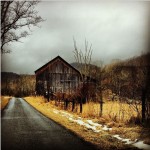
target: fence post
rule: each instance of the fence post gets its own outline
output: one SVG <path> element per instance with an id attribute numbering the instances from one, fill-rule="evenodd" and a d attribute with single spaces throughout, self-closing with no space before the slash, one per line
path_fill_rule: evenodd
<path id="1" fill-rule="evenodd" d="M 72 103 L 72 112 L 74 110 L 75 104 L 75 100 L 73 98 Z"/>
<path id="2" fill-rule="evenodd" d="M 82 98 L 80 98 L 80 113 L 82 113 Z"/>

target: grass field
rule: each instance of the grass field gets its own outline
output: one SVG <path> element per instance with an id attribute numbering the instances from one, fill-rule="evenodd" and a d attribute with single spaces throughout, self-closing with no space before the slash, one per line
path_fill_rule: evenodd
<path id="1" fill-rule="evenodd" d="M 132 124 L 140 123 L 141 117 L 141 105 L 139 104 L 134 103 L 130 104 L 124 102 L 112 101 L 107 101 L 105 100 L 103 104 L 103 110 L 101 120 L 103 119 L 103 122 L 105 119 L 108 123 L 108 121 L 113 121 L 119 123 L 134 123 Z M 80 112 L 80 106 L 78 105 L 77 104 L 74 110 L 74 113 L 80 114 L 82 117 L 101 118 L 99 117 L 100 111 L 100 104 L 95 102 L 89 102 L 85 104 L 83 104 L 83 110 L 81 115 Z M 58 102 L 57 101 L 56 105 L 54 101 L 50 101 L 50 103 L 56 106 L 60 109 L 64 109 L 64 103 Z M 72 103 L 69 103 L 68 108 L 67 110 L 71 112 L 72 110 Z"/>
<path id="2" fill-rule="evenodd" d="M 116 109 L 112 109 L 111 114 L 117 113 L 116 114 L 120 111 L 119 108 L 119 104 L 115 103 L 113 103 L 113 104 L 109 102 L 104 104 L 104 109 L 108 109 L 104 111 L 104 117 L 102 118 L 98 117 L 99 111 L 99 104 L 92 103 L 85 104 L 83 107 L 83 114 L 79 114 L 77 109 L 77 112 L 72 112 L 70 111 L 69 113 L 77 117 L 81 117 L 85 119 L 89 119 L 93 120 L 93 122 L 104 124 L 113 128 L 113 130 L 108 132 L 103 131 L 99 133 L 94 133 L 90 130 L 86 129 L 82 126 L 75 124 L 77 123 L 72 122 L 65 118 L 59 115 L 54 113 L 52 110 L 54 109 L 61 110 L 61 107 L 55 106 L 55 102 L 54 101 L 48 102 L 42 97 L 26 97 L 25 100 L 42 113 L 48 117 L 52 119 L 58 123 L 64 126 L 68 129 L 72 131 L 80 137 L 89 142 L 93 143 L 99 147 L 107 149 L 123 149 L 130 148 L 127 146 L 111 137 L 110 134 L 119 134 L 121 137 L 133 139 L 133 140 L 137 139 L 144 140 L 144 142 L 150 144 L 149 141 L 149 128 L 147 129 L 143 128 L 140 126 L 132 124 L 132 126 L 130 125 L 125 124 L 125 121 L 123 121 L 119 122 L 111 119 L 111 117 L 107 117 L 105 118 L 105 115 L 111 110 L 107 110 L 112 107 L 116 106 Z M 127 120 L 128 120 L 130 116 L 126 115 Z M 136 115 L 136 114 L 133 110 L 133 114 Z M 127 107 L 125 104 L 126 108 L 126 112 L 127 111 Z M 105 146 L 105 147 L 102 146 L 106 145 Z"/>
<path id="3" fill-rule="evenodd" d="M 8 103 L 10 99 L 10 97 L 8 96 L 1 96 L 1 105 L 0 109 L 3 110 L 6 106 Z"/>
<path id="4" fill-rule="evenodd" d="M 129 104 L 122 102 L 123 103 L 116 101 L 105 101 L 103 105 L 103 119 L 107 120 L 108 121 L 112 121 L 122 123 L 127 123 L 131 121 L 133 121 L 133 123 L 135 123 L 134 121 L 137 121 L 133 119 L 137 119 L 139 120 L 141 116 L 141 105 L 137 104 Z M 83 111 L 82 116 L 85 117 L 95 117 L 99 118 L 100 108 L 100 104 L 92 102 L 90 102 L 88 103 L 83 105 Z"/>

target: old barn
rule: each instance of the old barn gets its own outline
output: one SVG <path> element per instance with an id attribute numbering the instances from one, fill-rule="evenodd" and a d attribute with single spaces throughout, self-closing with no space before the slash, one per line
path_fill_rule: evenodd
<path id="1" fill-rule="evenodd" d="M 80 83 L 81 77 L 80 72 L 59 56 L 56 57 L 41 67 L 35 71 L 36 77 L 36 91 L 37 95 L 41 95 L 48 94 L 49 96 L 54 95 L 59 92 L 60 93 L 64 93 L 71 94 L 75 92 L 78 88 Z"/>

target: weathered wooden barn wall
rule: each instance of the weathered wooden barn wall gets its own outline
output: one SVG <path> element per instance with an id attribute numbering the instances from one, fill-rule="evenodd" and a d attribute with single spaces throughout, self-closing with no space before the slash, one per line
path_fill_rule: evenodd
<path id="1" fill-rule="evenodd" d="M 66 93 L 68 94 L 75 93 L 79 86 L 81 77 L 80 72 L 73 67 L 69 64 L 63 59 L 59 56 L 58 56 L 52 60 L 37 70 L 35 71 L 36 77 L 36 91 L 38 95 L 43 95 L 47 92 L 48 93 Z"/>

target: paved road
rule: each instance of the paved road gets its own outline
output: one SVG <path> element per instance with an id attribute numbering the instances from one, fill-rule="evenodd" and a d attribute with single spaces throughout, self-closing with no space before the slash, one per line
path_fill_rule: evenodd
<path id="1" fill-rule="evenodd" d="M 81 140 L 65 129 L 51 120 L 47 118 L 41 114 L 33 108 L 26 102 L 21 98 L 12 98 L 8 105 L 2 113 L 1 128 L 2 126 L 1 138 L 2 150 L 94 150 L 94 148 L 89 145 Z"/>

